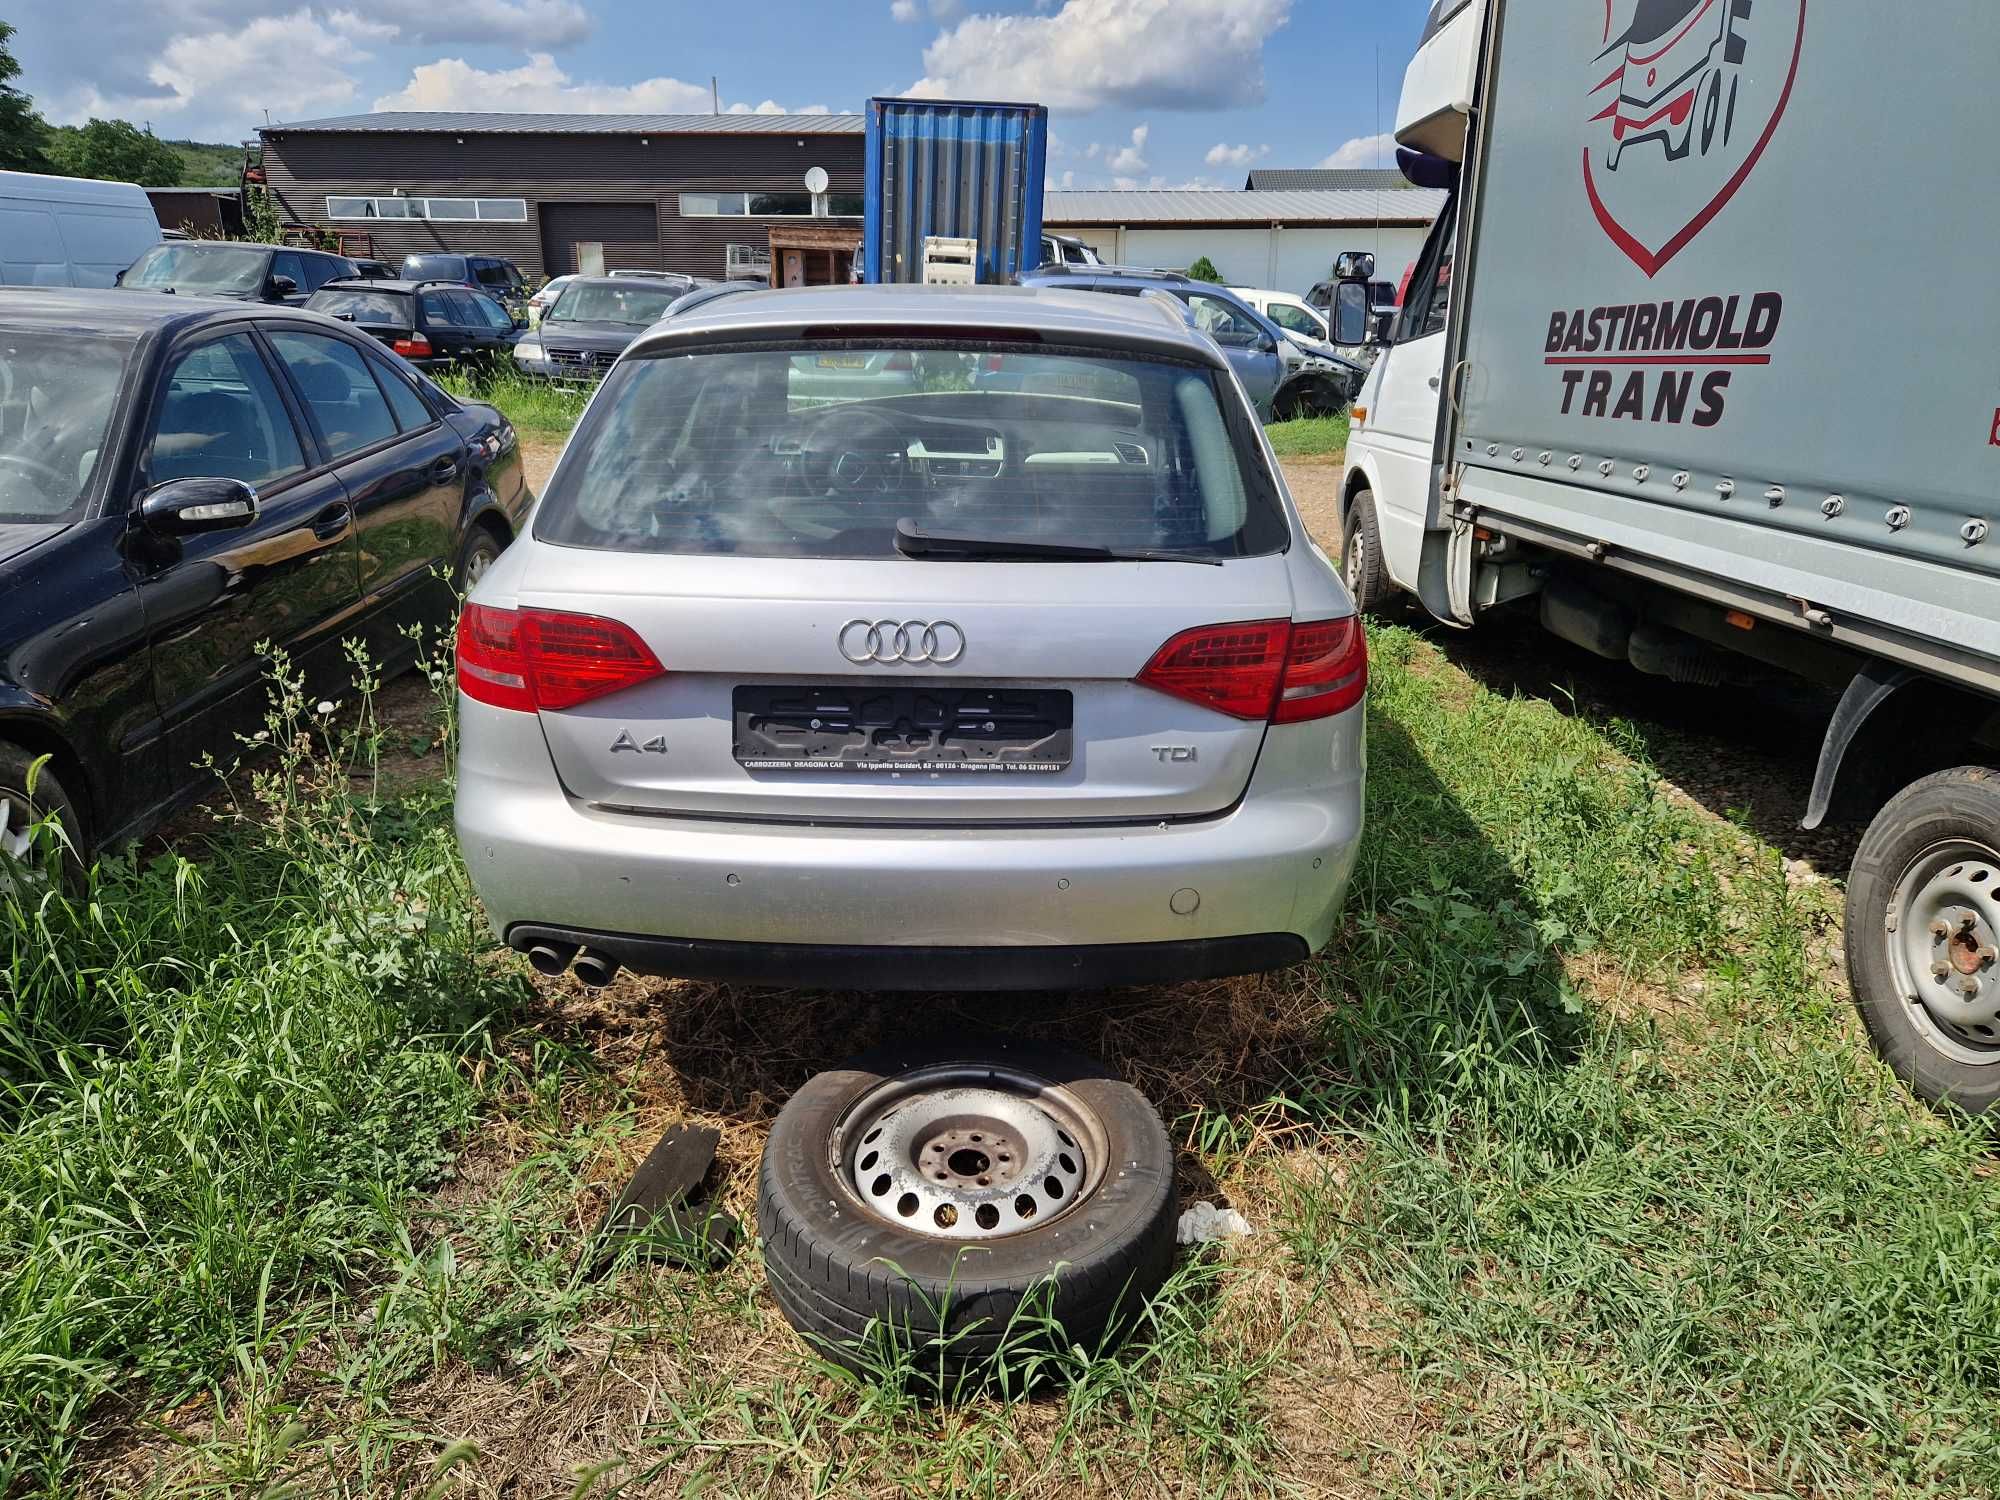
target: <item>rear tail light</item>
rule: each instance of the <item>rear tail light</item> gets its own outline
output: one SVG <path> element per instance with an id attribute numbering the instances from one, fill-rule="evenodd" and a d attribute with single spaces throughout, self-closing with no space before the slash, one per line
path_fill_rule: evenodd
<path id="1" fill-rule="evenodd" d="M 983 356 L 982 367 L 985 373 L 1000 373 L 1004 366 L 1004 356 L 997 353 L 990 353 Z"/>
<path id="2" fill-rule="evenodd" d="M 1272 717 L 1273 723 L 1293 723 L 1327 717 L 1350 708 L 1361 700 L 1367 687 L 1367 659 L 1365 634 L 1358 615 L 1343 619 L 1293 624 L 1283 681 Z"/>
<path id="3" fill-rule="evenodd" d="M 1136 680 L 1141 684 L 1238 718 L 1290 723 L 1326 717 L 1354 706 L 1366 692 L 1366 639 L 1357 617 L 1300 624 L 1280 619 L 1199 627 L 1177 635 L 1162 646 Z"/>
<path id="4" fill-rule="evenodd" d="M 395 339 L 391 347 L 394 352 L 405 357 L 429 357 L 433 352 L 432 346 L 425 334 L 417 333 L 407 337 Z"/>
<path id="5" fill-rule="evenodd" d="M 636 633 L 620 622 L 593 616 L 540 609 L 504 610 L 468 602 L 460 615 L 457 637 L 457 683 L 466 696 L 495 707 L 525 712 L 564 710 L 665 675 L 665 669 Z"/>

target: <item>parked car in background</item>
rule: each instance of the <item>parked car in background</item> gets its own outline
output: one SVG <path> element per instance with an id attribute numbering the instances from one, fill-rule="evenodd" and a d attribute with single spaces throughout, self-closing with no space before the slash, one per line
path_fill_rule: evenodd
<path id="1" fill-rule="evenodd" d="M 1133 296 L 1149 289 L 1164 291 L 1184 304 L 1194 325 L 1220 344 L 1259 412 L 1268 421 L 1336 411 L 1349 402 L 1366 377 L 1366 367 L 1342 356 L 1329 345 L 1310 345 L 1294 338 L 1227 289 L 1189 278 L 1178 272 L 1104 266 L 1072 269 L 1043 268 L 1022 278 L 1024 283 Z"/>
<path id="2" fill-rule="evenodd" d="M 354 261 L 359 277 L 371 280 L 400 280 L 401 276 L 400 270 L 386 262 L 376 259 L 355 257 Z"/>
<path id="3" fill-rule="evenodd" d="M 617 362 L 560 459 L 532 528 L 474 588 L 460 621 L 458 835 L 470 873 L 499 936 L 551 974 L 572 964 L 598 984 L 620 968 L 751 982 L 897 988 L 1069 988 L 1218 976 L 1297 962 L 1329 939 L 1361 831 L 1365 638 L 1331 562 L 1310 542 L 1218 346 L 1157 306 L 1050 289 L 865 287 L 724 297 L 655 325 Z M 1083 377 L 1074 396 L 946 382 L 915 394 L 892 371 L 918 357 L 973 368 L 1031 341 Z M 802 359 L 860 356 L 872 372 L 831 405 L 801 395 Z"/>
<path id="4" fill-rule="evenodd" d="M 349 258 L 307 248 L 239 242 L 192 240 L 160 243 L 143 253 L 116 280 L 121 289 L 220 297 L 301 306 L 327 281 L 358 276 L 357 264 Z"/>
<path id="5" fill-rule="evenodd" d="M 546 316 L 547 312 L 568 285 L 577 278 L 573 275 L 562 275 L 549 280 L 529 297 L 527 304 L 530 325 L 535 325 Z"/>
<path id="6" fill-rule="evenodd" d="M 443 627 L 454 603 L 441 571 L 472 582 L 499 556 L 531 504 L 513 429 L 493 407 L 454 401 L 364 334 L 311 312 L 99 291 L 0 289 L 0 795 L 12 839 L 41 811 L 57 810 L 83 847 L 114 848 L 215 784 L 202 759 L 233 762 L 266 713 L 264 641 L 290 655 L 314 697 L 342 698 L 349 671 L 340 641 L 358 637 L 389 672 L 413 659 L 407 626 Z M 24 783 L 30 758 L 50 756 L 31 801 Z"/>
<path id="7" fill-rule="evenodd" d="M 1045 232 L 1040 241 L 1041 266 L 1093 266 L 1102 264 L 1101 258 L 1091 246 L 1077 237 Z"/>
<path id="8" fill-rule="evenodd" d="M 308 309 L 350 323 L 417 367 L 429 369 L 459 365 L 508 366 L 515 342 L 521 335 L 507 309 L 487 294 L 455 284 L 349 280 L 328 283 L 307 302 Z"/>
<path id="9" fill-rule="evenodd" d="M 109 287 L 116 284 L 118 275 L 163 235 L 146 191 L 135 184 L 0 171 L 0 283 L 16 285 Z"/>
<path id="10" fill-rule="evenodd" d="M 401 264 L 401 278 L 411 281 L 445 281 L 484 291 L 498 299 L 510 312 L 525 321 L 528 290 L 526 281 L 516 264 L 508 259 L 486 255 L 439 252 L 406 255 Z"/>
<path id="11" fill-rule="evenodd" d="M 1330 342 L 1328 325 L 1324 314 L 1293 294 L 1246 287 L 1231 287 L 1229 290 L 1282 329 L 1322 342 Z"/>
<path id="12" fill-rule="evenodd" d="M 522 337 L 513 349 L 517 367 L 525 373 L 565 382 L 593 382 L 601 378 L 631 342 L 691 289 L 678 280 L 671 281 L 575 276 L 534 332 Z"/>

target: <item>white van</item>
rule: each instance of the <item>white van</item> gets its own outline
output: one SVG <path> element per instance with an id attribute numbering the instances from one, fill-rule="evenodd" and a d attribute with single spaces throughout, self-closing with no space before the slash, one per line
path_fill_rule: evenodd
<path id="1" fill-rule="evenodd" d="M 0 171 L 0 284 L 50 286 L 113 287 L 119 274 L 163 236 L 146 191 L 135 184 Z"/>

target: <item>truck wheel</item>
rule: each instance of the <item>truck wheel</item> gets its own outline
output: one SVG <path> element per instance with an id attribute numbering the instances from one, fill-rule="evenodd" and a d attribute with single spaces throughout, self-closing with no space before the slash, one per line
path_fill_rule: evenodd
<path id="1" fill-rule="evenodd" d="M 972 1046 L 920 1045 L 885 1050 L 812 1078 L 786 1103 L 771 1131 L 761 1166 L 758 1214 L 767 1280 L 786 1319 L 827 1357 L 856 1371 L 884 1371 L 892 1345 L 908 1349 L 914 1371 L 949 1382 L 992 1374 L 997 1361 L 1078 1345 L 1094 1350 L 1111 1344 L 1168 1275 L 1175 1243 L 1174 1153 L 1156 1110 L 1139 1092 L 1085 1058 L 1005 1038 Z"/>
<path id="2" fill-rule="evenodd" d="M 1897 1077 L 1920 1098 L 1935 1106 L 1953 1105 L 1975 1115 L 2000 1110 L 2000 771 L 1963 766 L 1921 779 L 1892 798 L 1870 825 L 1860 845 L 1848 883 L 1845 920 L 1850 986 L 1875 1048 Z"/>
<path id="3" fill-rule="evenodd" d="M 0 853 L 18 861 L 30 858 L 36 845 L 31 829 L 48 818 L 59 821 L 69 840 L 70 851 L 62 861 L 66 875 L 80 877 L 87 859 L 86 831 L 74 804 L 49 762 L 44 762 L 33 775 L 33 792 L 29 793 L 30 771 L 37 757 L 16 746 L 0 742 Z"/>
<path id="4" fill-rule="evenodd" d="M 1385 619 L 1399 618 L 1407 611 L 1404 596 L 1389 579 L 1383 564 L 1380 534 L 1371 492 L 1365 489 L 1358 492 L 1349 510 L 1343 538 L 1342 578 L 1360 611 Z"/>

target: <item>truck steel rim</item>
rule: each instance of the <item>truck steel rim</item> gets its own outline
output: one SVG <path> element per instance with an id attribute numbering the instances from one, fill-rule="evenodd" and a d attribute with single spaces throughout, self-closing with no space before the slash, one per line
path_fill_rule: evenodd
<path id="1" fill-rule="evenodd" d="M 1106 1151 L 1104 1131 L 1094 1114 L 1066 1089 L 1038 1077 L 987 1064 L 945 1064 L 898 1075 L 865 1091 L 844 1112 L 832 1142 L 837 1175 L 862 1207 L 878 1219 L 930 1237 L 961 1241 L 992 1240 L 1043 1225 L 1090 1196 L 1101 1177 Z"/>
<path id="2" fill-rule="evenodd" d="M 1885 925 L 1888 955 L 1900 989 L 1933 1046 L 1960 1061 L 1985 1065 L 2000 1061 L 2000 945 L 2000 854 L 1982 844 L 1956 839 L 1930 847 L 1912 861 L 1897 884 Z"/>

